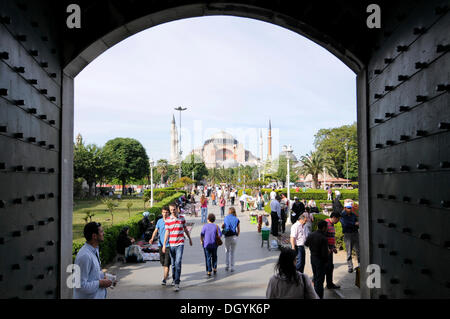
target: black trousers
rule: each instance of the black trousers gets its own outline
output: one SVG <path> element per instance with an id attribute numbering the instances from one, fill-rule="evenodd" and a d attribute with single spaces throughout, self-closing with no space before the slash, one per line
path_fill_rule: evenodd
<path id="1" fill-rule="evenodd" d="M 279 220 L 277 212 L 271 212 L 271 232 L 273 236 L 278 236 L 278 226 Z"/>
<path id="2" fill-rule="evenodd" d="M 334 268 L 333 259 L 333 254 L 334 254 L 333 252 L 328 255 L 328 258 L 325 270 L 326 276 L 326 280 L 327 286 L 332 286 L 333 284 L 333 272 Z"/>
<path id="3" fill-rule="evenodd" d="M 282 209 L 281 212 L 281 222 L 280 220 L 281 226 L 281 232 L 284 234 L 286 226 L 285 228 L 287 218 L 285 210 Z"/>
<path id="4" fill-rule="evenodd" d="M 231 197 L 231 205 L 235 205 L 234 204 L 235 197 Z"/>
<path id="5" fill-rule="evenodd" d="M 319 297 L 323 300 L 324 289 L 323 284 L 324 286 L 325 274 L 325 270 L 327 263 L 326 263 L 319 258 L 313 255 L 311 255 L 311 264 L 313 272 L 313 275 L 314 289 Z"/>

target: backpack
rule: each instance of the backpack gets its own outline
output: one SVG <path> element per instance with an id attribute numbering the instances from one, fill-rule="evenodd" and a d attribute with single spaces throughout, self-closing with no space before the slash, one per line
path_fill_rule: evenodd
<path id="1" fill-rule="evenodd" d="M 125 249 L 125 258 L 127 263 L 139 262 L 143 262 L 143 256 L 140 247 L 137 245 L 131 245 Z"/>

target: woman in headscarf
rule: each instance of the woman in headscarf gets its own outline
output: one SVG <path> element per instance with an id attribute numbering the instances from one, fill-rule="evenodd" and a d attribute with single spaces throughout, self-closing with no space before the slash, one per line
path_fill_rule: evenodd
<path id="1" fill-rule="evenodd" d="M 126 227 L 123 227 L 117 239 L 117 253 L 120 254 L 124 255 L 125 253 L 125 248 L 131 246 L 135 241 L 133 237 L 128 236 L 129 231 L 129 227 L 128 226 L 124 226 Z"/>

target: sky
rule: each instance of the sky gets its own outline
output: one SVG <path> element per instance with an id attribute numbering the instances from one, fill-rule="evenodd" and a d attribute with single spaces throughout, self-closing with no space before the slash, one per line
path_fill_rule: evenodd
<path id="1" fill-rule="evenodd" d="M 149 157 L 155 160 L 170 158 L 170 129 L 173 115 L 179 131 L 179 112 L 173 109 L 180 106 L 188 108 L 181 113 L 181 128 L 183 157 L 215 133 L 223 129 L 231 134 L 256 156 L 260 156 L 259 135 L 263 136 L 263 159 L 267 157 L 267 131 L 269 118 L 272 124 L 272 147 L 273 157 L 277 156 L 283 145 L 291 145 L 297 158 L 314 150 L 314 136 L 319 129 L 351 124 L 356 121 L 356 75 L 336 57 L 320 46 L 299 34 L 275 25 L 253 19 L 225 16 L 211 16 L 179 20 L 159 25 L 136 34 L 115 45 L 91 62 L 75 79 L 75 135 L 81 134 L 86 144 L 92 143 L 102 146 L 109 140 L 118 137 L 131 137 L 142 143 Z"/>

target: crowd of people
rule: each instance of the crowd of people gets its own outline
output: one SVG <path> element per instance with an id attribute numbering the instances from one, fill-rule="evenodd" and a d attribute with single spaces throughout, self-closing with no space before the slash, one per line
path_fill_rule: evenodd
<path id="1" fill-rule="evenodd" d="M 315 201 L 300 200 L 295 196 L 292 206 L 285 194 L 278 195 L 273 188 L 270 194 L 257 190 L 250 196 L 257 199 L 257 209 L 262 210 L 266 203 L 270 203 L 271 217 L 271 234 L 277 238 L 286 231 L 286 221 L 289 216 L 292 225 L 290 231 L 290 247 L 282 248 L 275 269 L 275 273 L 269 281 L 266 292 L 266 298 L 308 298 L 312 299 L 323 298 L 325 279 L 327 289 L 340 289 L 333 281 L 333 254 L 337 254 L 334 224 L 341 222 L 347 254 L 348 271 L 353 273 L 352 250 L 356 251 L 359 260 L 358 216 L 355 212 L 353 203 L 347 201 L 342 208 L 339 193 L 333 201 L 333 212 L 328 219 L 318 221 L 317 231 L 312 232 L 314 216 L 318 211 Z M 225 271 L 235 272 L 235 253 L 240 232 L 240 222 L 234 206 L 239 191 L 232 187 L 219 187 L 208 186 L 194 189 L 192 193 L 163 208 L 161 217 L 156 221 L 156 225 L 146 223 L 144 219 L 148 219 L 148 215 L 144 217 L 140 224 L 146 242 L 152 244 L 157 241 L 159 250 L 160 260 L 163 271 L 162 285 L 167 286 L 170 270 L 172 270 L 172 285 L 175 292 L 180 290 L 182 263 L 185 241 L 185 236 L 192 247 L 192 239 L 186 224 L 183 207 L 188 203 L 195 203 L 195 196 L 200 196 L 201 218 L 202 228 L 200 234 L 200 243 L 204 253 L 206 275 L 210 277 L 217 274 L 218 262 L 217 251 L 223 244 L 225 251 Z M 106 289 L 115 283 L 101 272 L 98 248 L 104 237 L 101 224 L 93 222 L 86 224 L 84 231 L 86 242 L 77 255 L 75 262 L 82 269 L 81 278 L 81 287 L 75 289 L 74 298 L 106 298 Z M 135 239 L 130 237 L 128 233 L 129 229 L 126 227 L 121 230 L 117 243 L 117 252 L 124 255 L 126 248 L 135 243 Z M 312 281 L 304 273 L 306 258 L 305 247 L 309 248 L 311 266 L 313 273 Z M 215 213 L 208 213 L 208 206 L 211 200 L 211 205 L 219 205 L 223 223 L 217 225 Z M 248 209 L 247 195 L 244 190 L 239 199 L 241 211 Z M 229 202 L 230 206 L 225 217 L 225 209 Z"/>

